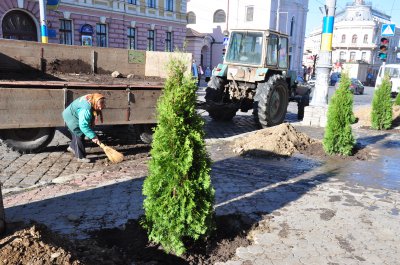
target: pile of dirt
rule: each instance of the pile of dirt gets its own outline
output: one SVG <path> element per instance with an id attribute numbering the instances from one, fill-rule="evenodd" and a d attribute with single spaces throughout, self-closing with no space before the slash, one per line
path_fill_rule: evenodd
<path id="1" fill-rule="evenodd" d="M 361 127 L 370 127 L 371 125 L 371 111 L 372 107 L 370 106 L 364 106 L 357 108 L 354 112 L 354 114 L 357 119 L 357 124 Z M 393 105 L 393 126 L 391 127 L 396 127 L 400 126 L 400 106 L 395 105 L 394 107 Z"/>
<path id="2" fill-rule="evenodd" d="M 283 157 L 291 156 L 294 152 L 306 149 L 314 141 L 305 134 L 297 131 L 290 123 L 284 123 L 277 126 L 272 127 L 256 131 L 248 134 L 233 141 L 233 151 L 242 155 L 267 156 L 285 156 Z"/>
<path id="3" fill-rule="evenodd" d="M 314 157 L 320 159 L 328 159 L 333 158 L 344 161 L 354 161 L 361 160 L 363 161 L 373 159 L 376 155 L 374 151 L 370 148 L 367 147 L 360 144 L 357 144 L 354 146 L 352 154 L 348 156 L 338 154 L 334 155 L 330 155 L 325 152 L 323 148 L 323 145 L 321 141 L 315 141 L 306 147 L 304 150 L 300 150 L 300 153 L 304 155 Z"/>
<path id="4" fill-rule="evenodd" d="M 66 264 L 75 265 L 82 264 L 74 257 L 73 257 L 69 251 L 59 246 L 66 242 L 60 238 L 56 236 L 43 226 L 39 225 L 35 225 L 18 231 L 4 238 L 0 242 L 0 264 Z"/>
<path id="5" fill-rule="evenodd" d="M 174 265 L 185 264 L 214 264 L 218 262 L 226 262 L 234 256 L 237 248 L 247 246 L 252 242 L 246 236 L 250 231 L 259 227 L 258 222 L 246 216 L 238 215 L 226 215 L 216 217 L 216 230 L 207 240 L 196 242 L 186 242 L 187 252 L 179 257 L 173 254 L 166 254 L 160 245 L 156 245 L 148 241 L 147 233 L 141 226 L 138 220 L 129 220 L 122 228 L 106 229 L 92 232 L 90 239 L 80 240 L 71 240 L 49 230 L 46 226 L 39 224 L 34 224 L 26 227 L 19 224 L 13 224 L 13 230 L 8 225 L 8 234 L 0 240 L 0 264 L 16 265 L 23 264 L 52 264 L 75 265 L 83 264 L 90 265 L 125 265 L 129 264 L 158 265 L 169 264 Z"/>

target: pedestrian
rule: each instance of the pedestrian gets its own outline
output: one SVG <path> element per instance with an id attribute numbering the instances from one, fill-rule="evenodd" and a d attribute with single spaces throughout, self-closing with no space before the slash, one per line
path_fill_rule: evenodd
<path id="1" fill-rule="evenodd" d="M 198 65 L 198 87 L 200 84 L 200 80 L 201 82 L 202 75 L 204 75 L 203 69 L 201 65 Z"/>
<path id="2" fill-rule="evenodd" d="M 98 137 L 92 128 L 99 119 L 103 123 L 103 118 L 102 111 L 105 107 L 105 97 L 101 94 L 95 93 L 93 94 L 88 94 L 80 97 L 73 101 L 62 113 L 63 118 L 72 136 L 71 142 L 67 150 L 68 151 L 74 154 L 78 161 L 88 163 L 91 161 L 86 156 L 84 137 L 90 138 L 93 143 L 100 144 Z"/>
<path id="3" fill-rule="evenodd" d="M 192 75 L 195 80 L 196 78 L 196 84 L 200 83 L 199 82 L 199 77 L 198 68 L 195 60 L 193 60 L 192 65 Z"/>
<path id="4" fill-rule="evenodd" d="M 211 70 L 209 66 L 207 66 L 205 72 L 205 81 L 208 83 L 210 81 L 211 75 L 212 74 Z"/>
<path id="5" fill-rule="evenodd" d="M 367 85 L 370 86 L 372 85 L 373 75 L 370 71 L 367 75 Z"/>

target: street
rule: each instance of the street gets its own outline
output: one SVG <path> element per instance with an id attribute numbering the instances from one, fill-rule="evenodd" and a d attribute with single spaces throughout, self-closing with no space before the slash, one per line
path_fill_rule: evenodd
<path id="1" fill-rule="evenodd" d="M 250 114 L 238 113 L 232 122 L 222 123 L 213 122 L 206 113 L 202 113 L 206 123 L 206 145 L 213 161 L 212 172 L 212 181 L 216 191 L 215 209 L 218 216 L 232 214 L 248 217 L 258 223 L 258 228 L 247 234 L 254 242 L 249 246 L 237 248 L 235 256 L 229 261 L 217 264 L 380 264 L 400 264 L 397 255 L 400 251 L 400 239 L 397 235 L 400 227 L 400 181 L 398 173 L 400 168 L 400 134 L 355 129 L 356 140 L 370 149 L 374 157 L 367 161 L 345 161 L 335 158 L 324 160 L 297 154 L 286 159 L 270 159 L 239 156 L 231 151 L 230 140 L 257 129 Z M 139 218 L 143 213 L 142 183 L 146 175 L 149 147 L 143 144 L 118 142 L 115 146 L 127 156 L 126 162 L 116 165 L 108 165 L 99 148 L 92 147 L 88 150 L 91 157 L 102 157 L 91 164 L 77 163 L 66 150 L 68 139 L 60 131 L 49 147 L 40 153 L 21 155 L 2 147 L 0 160 L 6 218 L 8 222 L 27 221 L 32 220 L 45 224 L 52 230 L 76 239 L 89 237 L 90 231 L 107 228 L 122 227 L 130 220 Z M 291 102 L 287 118 L 297 129 L 316 139 L 322 139 L 323 128 L 304 127 L 296 120 L 297 106 Z M 364 95 L 355 95 L 355 107 L 368 104 L 372 99 L 373 88 L 367 88 Z M 204 88 L 198 91 L 200 97 L 204 95 Z"/>

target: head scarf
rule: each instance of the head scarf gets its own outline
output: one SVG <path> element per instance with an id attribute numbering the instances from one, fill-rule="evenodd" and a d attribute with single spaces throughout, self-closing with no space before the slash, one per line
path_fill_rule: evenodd
<path id="1" fill-rule="evenodd" d="M 94 118 L 93 125 L 98 121 L 98 117 L 100 117 L 100 120 L 102 124 L 103 122 L 103 118 L 102 111 L 98 109 L 97 110 L 97 105 L 96 103 L 101 99 L 105 99 L 105 96 L 99 93 L 92 93 L 94 94 L 89 94 L 85 96 L 86 100 L 91 104 L 92 109 Z"/>

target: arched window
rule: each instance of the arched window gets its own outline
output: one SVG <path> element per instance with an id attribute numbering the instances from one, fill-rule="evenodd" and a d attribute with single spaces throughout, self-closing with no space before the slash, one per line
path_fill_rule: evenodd
<path id="1" fill-rule="evenodd" d="M 216 11 L 215 12 L 213 18 L 213 22 L 216 23 L 222 23 L 226 22 L 226 15 L 224 10 L 220 9 Z"/>
<path id="2" fill-rule="evenodd" d="M 31 41 L 37 41 L 37 31 L 36 26 L 32 18 L 26 13 L 18 10 L 14 10 L 7 13 L 4 17 L 2 23 L 3 38 L 8 39 L 24 40 Z"/>
<path id="3" fill-rule="evenodd" d="M 188 13 L 187 14 L 187 23 L 190 24 L 196 24 L 196 16 L 194 12 L 190 12 Z"/>
<path id="4" fill-rule="evenodd" d="M 290 36 L 293 36 L 294 26 L 295 19 L 296 18 L 292 17 L 290 27 Z"/>
<path id="5" fill-rule="evenodd" d="M 346 35 L 344 33 L 341 38 L 341 43 L 345 43 L 346 39 Z"/>
<path id="6" fill-rule="evenodd" d="M 368 43 L 368 34 L 365 34 L 364 36 L 363 43 Z"/>
<path id="7" fill-rule="evenodd" d="M 357 43 L 357 36 L 355 33 L 352 37 L 352 43 Z"/>

